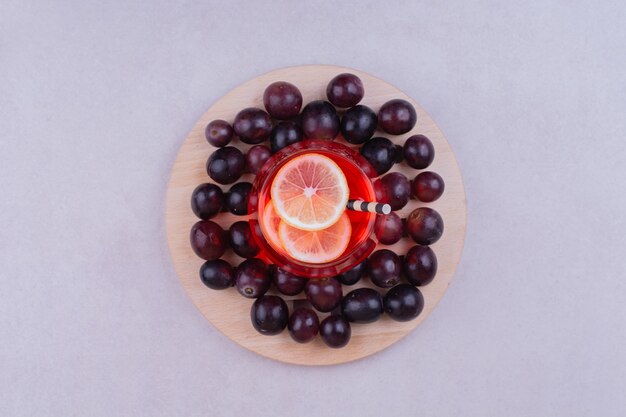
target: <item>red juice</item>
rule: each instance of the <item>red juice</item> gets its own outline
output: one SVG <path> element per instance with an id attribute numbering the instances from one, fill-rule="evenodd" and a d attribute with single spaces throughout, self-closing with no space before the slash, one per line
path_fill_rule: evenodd
<path id="1" fill-rule="evenodd" d="M 270 190 L 276 174 L 285 163 L 298 156 L 315 153 L 331 158 L 339 167 L 345 176 L 349 190 L 349 199 L 369 201 L 375 201 L 375 194 L 370 178 L 376 175 L 370 164 L 359 154 L 353 150 L 336 142 L 321 140 L 309 140 L 294 144 L 280 151 L 270 159 L 256 177 L 250 199 L 251 211 L 258 213 L 258 220 L 251 220 L 252 229 L 262 251 L 261 257 L 296 275 L 312 278 L 333 276 L 351 269 L 367 257 L 376 245 L 370 238 L 376 214 L 371 213 L 346 210 L 352 229 L 350 236 L 345 237 L 349 240 L 346 248 L 339 257 L 329 262 L 321 263 L 302 262 L 290 256 L 277 239 L 275 219 L 264 218 L 265 209 L 271 200 Z"/>

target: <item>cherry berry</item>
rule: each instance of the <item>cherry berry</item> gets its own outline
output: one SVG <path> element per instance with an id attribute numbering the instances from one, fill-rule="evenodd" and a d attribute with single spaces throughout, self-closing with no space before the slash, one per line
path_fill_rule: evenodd
<path id="1" fill-rule="evenodd" d="M 235 274 L 235 285 L 240 294 L 248 298 L 258 298 L 267 292 L 271 285 L 271 281 L 269 275 L 267 266 L 262 260 L 255 258 L 244 260 L 236 269 Z"/>
<path id="2" fill-rule="evenodd" d="M 228 145 L 227 147 L 221 148 L 212 153 L 207 162 L 206 169 L 209 176 L 216 182 L 220 184 L 229 184 L 235 182 L 243 173 L 245 166 L 245 158 L 242 152 L 238 149 Z"/>
<path id="3" fill-rule="evenodd" d="M 421 245 L 429 245 L 435 243 L 442 236 L 444 229 L 444 225 L 443 220 L 437 211 L 428 207 L 420 207 L 412 212 L 407 219 L 407 229 L 408 233 L 413 239 L 417 243 Z"/>
<path id="4" fill-rule="evenodd" d="M 293 340 L 299 343 L 307 343 L 314 339 L 319 330 L 319 320 L 317 314 L 312 309 L 306 308 L 299 308 L 294 310 L 289 319 L 288 328 L 291 336 Z"/>
<path id="5" fill-rule="evenodd" d="M 379 287 L 386 288 L 392 287 L 400 282 L 402 267 L 400 259 L 394 252 L 386 249 L 382 249 L 374 252 L 370 256 L 368 262 L 369 275 L 372 282 Z"/>
<path id="6" fill-rule="evenodd" d="M 378 202 L 386 203 L 390 204 L 392 210 L 399 210 L 407 204 L 409 200 L 411 192 L 411 186 L 409 181 L 406 176 L 398 172 L 393 172 L 385 175 L 379 180 L 375 182 L 374 186 Z"/>
<path id="7" fill-rule="evenodd" d="M 400 99 L 393 99 L 383 104 L 380 109 L 378 115 L 379 124 L 383 131 L 395 135 L 403 134 L 408 132 L 415 126 L 417 118 L 416 112 L 413 106 L 408 101 Z"/>
<path id="8" fill-rule="evenodd" d="M 423 309 L 424 305 L 424 299 L 420 290 L 413 286 L 408 284 L 400 284 L 390 289 L 384 297 L 384 311 L 394 320 L 403 322 L 411 320 L 417 317 Z"/>
<path id="9" fill-rule="evenodd" d="M 335 309 L 340 303 L 343 295 L 341 283 L 335 278 L 330 278 L 326 279 L 308 279 L 305 285 L 305 293 L 310 303 L 320 312 L 329 312 Z"/>
<path id="10" fill-rule="evenodd" d="M 393 212 L 387 215 L 378 214 L 376 218 L 374 226 L 374 232 L 379 243 L 386 245 L 391 245 L 399 241 L 403 235 L 403 223 L 401 218 L 395 213 Z"/>
<path id="11" fill-rule="evenodd" d="M 409 166 L 416 169 L 425 169 L 432 163 L 435 153 L 434 147 L 431 141 L 425 135 L 413 135 L 406 140 L 404 146 L 404 159 Z"/>
<path id="12" fill-rule="evenodd" d="M 217 119 L 212 121 L 206 126 L 205 133 L 206 140 L 212 145 L 216 147 L 223 147 L 227 145 L 231 140 L 233 136 L 234 131 L 231 125 L 227 121 Z"/>
<path id="13" fill-rule="evenodd" d="M 259 248 L 253 236 L 249 223 L 246 221 L 239 221 L 232 224 L 229 229 L 229 240 L 231 249 L 238 255 L 244 258 L 254 258 L 259 252 Z"/>
<path id="14" fill-rule="evenodd" d="M 345 318 L 340 315 L 330 315 L 320 323 L 320 336 L 326 345 L 332 348 L 340 348 L 347 345 L 351 336 L 351 327 L 349 322 Z"/>
<path id="15" fill-rule="evenodd" d="M 267 146 L 261 145 L 253 145 L 247 152 L 245 156 L 246 158 L 246 166 L 249 172 L 253 174 L 257 174 L 268 160 L 269 160 L 272 154 L 270 150 Z"/>
<path id="16" fill-rule="evenodd" d="M 298 88 L 293 84 L 283 81 L 279 81 L 271 84 L 266 88 L 263 97 L 264 106 L 269 114 L 276 119 L 282 120 L 291 118 L 297 116 L 301 109 L 303 100 L 302 95 Z"/>
<path id="17" fill-rule="evenodd" d="M 437 200 L 443 194 L 445 187 L 443 179 L 437 173 L 429 171 L 424 171 L 416 176 L 412 183 L 412 194 L 419 200 L 423 202 L 432 202 Z"/>
<path id="18" fill-rule="evenodd" d="M 301 117 L 302 128 L 304 135 L 307 139 L 322 139 L 333 140 L 337 135 L 340 129 L 340 120 L 334 107 L 329 102 L 319 100 L 311 102 L 305 106 L 302 112 Z"/>
<path id="19" fill-rule="evenodd" d="M 236 115 L 233 126 L 235 131 L 243 143 L 256 144 L 263 142 L 269 137 L 272 127 L 272 122 L 270 116 L 263 110 L 256 108 L 247 108 L 242 110 Z"/>
<path id="20" fill-rule="evenodd" d="M 270 265 L 270 275 L 275 286 L 282 294 L 293 296 L 302 292 L 308 279 L 291 274 L 287 271 L 280 268 L 275 265 Z"/>
<path id="21" fill-rule="evenodd" d="M 192 210 L 197 217 L 204 220 L 208 220 L 218 214 L 221 210 L 224 204 L 224 196 L 221 188 L 214 184 L 204 183 L 206 184 L 201 184 L 192 192 L 191 203 Z"/>
<path id="22" fill-rule="evenodd" d="M 196 255 L 205 260 L 214 260 L 220 258 L 226 250 L 226 242 L 227 238 L 223 229 L 215 222 L 208 220 L 202 220 L 196 223 L 195 223 L 190 232 L 190 243 Z"/>
<path id="23" fill-rule="evenodd" d="M 287 326 L 289 318 L 289 313 L 288 308 L 284 300 L 277 296 L 268 295 L 258 298 L 252 305 L 250 314 L 253 327 L 260 333 L 266 335 L 275 335 L 280 333 Z"/>
<path id="24" fill-rule="evenodd" d="M 234 286 L 234 278 L 233 269 L 229 263 L 221 259 L 217 259 L 215 260 L 207 261 L 201 266 L 200 273 L 201 281 L 208 287 L 217 290 Z"/>
<path id="25" fill-rule="evenodd" d="M 353 285 L 357 283 L 364 275 L 366 271 L 367 265 L 367 261 L 365 260 L 353 267 L 352 269 L 341 274 L 336 277 L 342 284 L 347 285 Z"/>
<path id="26" fill-rule="evenodd" d="M 333 104 L 338 107 L 346 108 L 354 106 L 361 101 L 364 95 L 364 88 L 361 79 L 356 75 L 348 73 L 343 73 L 334 77 L 329 83 L 326 90 L 328 100 Z"/>
<path id="27" fill-rule="evenodd" d="M 403 261 L 403 270 L 408 282 L 413 285 L 420 286 L 426 285 L 432 281 L 436 274 L 438 265 L 436 255 L 429 246 L 414 245 L 407 253 Z"/>

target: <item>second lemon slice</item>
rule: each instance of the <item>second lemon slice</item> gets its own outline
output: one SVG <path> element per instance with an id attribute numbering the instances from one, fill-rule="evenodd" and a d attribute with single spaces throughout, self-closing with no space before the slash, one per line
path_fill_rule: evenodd
<path id="1" fill-rule="evenodd" d="M 337 222 L 329 227 L 318 231 L 305 231 L 290 226 L 284 222 L 280 222 L 278 234 L 284 248 L 292 257 L 300 261 L 311 263 L 323 263 L 332 261 L 339 257 L 346 249 L 350 240 L 351 230 L 351 224 L 347 214 L 342 214 Z"/>

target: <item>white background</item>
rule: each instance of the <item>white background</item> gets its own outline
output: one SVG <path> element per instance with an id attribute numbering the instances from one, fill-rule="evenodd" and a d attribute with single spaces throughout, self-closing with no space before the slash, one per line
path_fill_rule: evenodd
<path id="1" fill-rule="evenodd" d="M 624 214 L 626 175 L 626 7 L 623 2 L 533 1 L 355 2 L 59 1 L 1 0 L 0 11 L 0 416 L 325 416 L 340 413 L 347 416 L 623 416 L 626 412 L 626 227 Z M 166 184 L 179 145 L 200 115 L 224 93 L 253 76 L 280 67 L 308 63 L 326 63 L 355 67 L 394 83 L 423 105 L 445 133 L 456 154 L 464 176 L 469 207 L 468 231 L 463 258 L 449 291 L 431 317 L 410 336 L 380 354 L 343 366 L 309 368 L 286 365 L 252 354 L 227 339 L 201 317 L 179 284 L 167 251 L 163 219 Z"/>

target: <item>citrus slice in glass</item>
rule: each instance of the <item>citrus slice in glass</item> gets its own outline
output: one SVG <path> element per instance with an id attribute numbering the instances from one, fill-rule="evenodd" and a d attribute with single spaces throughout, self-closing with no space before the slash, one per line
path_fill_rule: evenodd
<path id="1" fill-rule="evenodd" d="M 262 225 L 262 230 L 266 238 L 270 244 L 277 248 L 283 248 L 279 238 L 278 233 L 278 228 L 281 221 L 280 217 L 276 214 L 273 205 L 270 200 L 265 207 L 263 213 L 261 221 Z"/>
<path id="2" fill-rule="evenodd" d="M 278 235 L 283 247 L 291 257 L 302 262 L 313 263 L 322 263 L 329 262 L 339 257 L 347 249 L 351 234 L 351 225 L 350 220 L 347 214 L 343 213 L 337 222 L 329 227 L 318 231 L 306 231 L 291 226 L 284 221 L 279 222 Z"/>
<path id="3" fill-rule="evenodd" d="M 323 155 L 315 153 L 305 154 L 289 161 L 279 170 L 274 179 L 271 188 L 271 196 L 275 210 L 279 217 L 289 225 L 302 230 L 314 231 L 324 229 L 336 223 L 345 211 L 349 194 L 349 190 L 345 176 L 339 166 L 331 159 Z"/>

